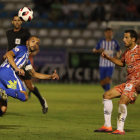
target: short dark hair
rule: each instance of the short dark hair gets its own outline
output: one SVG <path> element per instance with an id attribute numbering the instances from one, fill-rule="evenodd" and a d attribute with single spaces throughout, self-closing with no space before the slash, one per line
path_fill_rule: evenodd
<path id="1" fill-rule="evenodd" d="M 108 27 L 103 31 L 107 32 L 105 31 L 113 31 L 113 29 L 109 27 Z"/>
<path id="2" fill-rule="evenodd" d="M 135 42 L 137 42 L 138 36 L 137 32 L 135 30 L 131 29 L 127 30 L 125 30 L 125 33 L 130 33 L 130 37 L 133 38 L 135 38 Z"/>
<path id="3" fill-rule="evenodd" d="M 28 38 L 28 42 L 32 37 L 35 37 L 39 39 L 37 36 L 31 36 Z"/>
<path id="4" fill-rule="evenodd" d="M 14 20 L 14 17 L 18 17 L 18 14 L 14 14 L 13 17 Z"/>

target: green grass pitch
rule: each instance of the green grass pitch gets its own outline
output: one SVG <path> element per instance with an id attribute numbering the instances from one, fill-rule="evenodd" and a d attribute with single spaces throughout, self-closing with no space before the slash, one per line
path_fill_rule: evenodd
<path id="1" fill-rule="evenodd" d="M 103 90 L 99 85 L 90 84 L 85 85 L 73 84 L 68 85 L 58 84 L 36 84 L 40 91 L 43 97 L 45 97 L 47 100 L 49 108 L 48 113 L 44 115 L 42 112 L 41 106 L 39 102 L 36 97 L 32 94 L 30 99 L 26 102 L 21 102 L 16 99 L 9 98 L 8 105 L 8 109 L 6 114 L 2 117 L 0 117 L 0 140 L 119 140 L 117 139 L 124 140 L 138 140 L 140 137 L 140 96 L 134 105 L 128 105 L 128 114 L 127 118 L 125 122 L 125 127 L 126 135 L 111 135 L 107 133 L 98 133 L 92 132 L 96 129 L 101 127 L 104 123 L 102 98 Z M 119 99 L 113 99 L 112 125 L 114 131 L 116 128 L 117 122 L 118 103 Z"/>

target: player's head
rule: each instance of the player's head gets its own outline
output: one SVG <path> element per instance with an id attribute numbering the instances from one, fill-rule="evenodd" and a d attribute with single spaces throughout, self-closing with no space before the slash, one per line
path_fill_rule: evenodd
<path id="1" fill-rule="evenodd" d="M 15 29 L 20 29 L 21 27 L 22 22 L 20 18 L 19 18 L 17 14 L 15 14 L 13 15 L 12 24 L 13 24 Z"/>
<path id="2" fill-rule="evenodd" d="M 135 30 L 129 29 L 131 30 L 125 30 L 124 37 L 123 42 L 124 40 L 124 44 L 126 47 L 130 47 L 131 45 L 136 43 L 138 38 L 137 32 Z"/>
<path id="3" fill-rule="evenodd" d="M 26 44 L 29 50 L 29 52 L 33 52 L 37 50 L 37 47 L 39 47 L 39 38 L 35 36 L 33 36 L 29 37 L 29 38 L 26 42 Z"/>
<path id="4" fill-rule="evenodd" d="M 109 28 L 106 28 L 104 32 L 106 39 L 111 39 L 113 35 L 113 29 L 108 27 Z"/>

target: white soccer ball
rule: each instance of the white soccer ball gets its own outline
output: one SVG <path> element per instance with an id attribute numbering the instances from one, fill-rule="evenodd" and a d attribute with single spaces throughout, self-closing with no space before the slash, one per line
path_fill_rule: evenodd
<path id="1" fill-rule="evenodd" d="M 33 18 L 33 10 L 31 8 L 27 7 L 24 7 L 20 9 L 18 13 L 19 18 L 23 21 L 26 22 L 28 22 L 32 20 Z"/>

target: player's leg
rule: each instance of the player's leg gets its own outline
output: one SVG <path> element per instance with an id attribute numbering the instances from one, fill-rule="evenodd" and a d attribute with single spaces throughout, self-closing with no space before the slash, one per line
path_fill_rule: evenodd
<path id="1" fill-rule="evenodd" d="M 1 67 L 0 72 L 0 86 L 1 90 L 0 91 L 0 95 L 4 101 L 5 100 L 8 100 L 3 98 L 5 97 L 1 96 L 2 95 L 6 95 L 5 94 L 14 98 L 16 98 L 22 101 L 24 101 L 28 100 L 28 98 L 26 90 L 23 86 L 21 81 L 15 73 L 15 72 L 9 69 L 2 69 Z"/>
<path id="2" fill-rule="evenodd" d="M 43 98 L 42 97 L 37 87 L 34 86 L 31 80 L 24 80 L 25 83 L 27 87 L 39 100 L 41 104 L 41 106 L 44 108 L 42 110 L 44 114 L 46 114 L 48 110 L 48 106 L 46 100 Z"/>
<path id="3" fill-rule="evenodd" d="M 117 130 L 116 130 L 110 134 L 119 134 L 124 135 L 125 134 L 124 127 L 124 123 L 127 116 L 127 106 L 131 101 L 129 97 L 125 95 L 122 95 L 119 102 L 118 112 L 117 123 Z"/>
<path id="4" fill-rule="evenodd" d="M 0 100 L 0 116 L 2 116 L 6 113 L 7 109 L 7 101 L 5 101 L 1 99 Z"/>
<path id="5" fill-rule="evenodd" d="M 104 93 L 103 97 L 104 111 L 104 118 L 105 122 L 103 126 L 99 129 L 98 129 L 93 132 L 111 132 L 112 131 L 111 120 L 111 116 L 113 108 L 112 100 L 110 99 L 117 97 L 121 96 L 120 95 L 120 93 L 114 88 L 111 89 Z"/>
<path id="6" fill-rule="evenodd" d="M 31 78 L 31 76 L 26 70 L 25 72 L 25 76 L 22 77 L 22 78 L 24 81 L 27 87 L 39 100 L 43 109 L 42 110 L 44 114 L 46 114 L 48 110 L 48 106 L 46 100 L 43 98 L 42 97 L 37 87 L 33 85 Z"/>
<path id="7" fill-rule="evenodd" d="M 111 87 L 111 79 L 114 71 L 114 67 L 106 67 L 105 74 L 106 78 L 105 76 L 104 82 L 105 86 L 105 91 L 108 91 Z"/>
<path id="8" fill-rule="evenodd" d="M 101 67 L 99 68 L 100 72 L 100 83 L 103 89 L 105 90 L 105 82 L 104 84 L 105 80 L 104 82 L 105 76 L 105 67 Z"/>
<path id="9" fill-rule="evenodd" d="M 127 116 L 127 105 L 130 103 L 134 103 L 138 96 L 138 92 L 136 88 L 135 89 L 135 84 L 131 83 L 127 83 L 122 93 L 119 103 L 118 111 L 117 126 L 117 131 L 116 129 L 113 133 L 112 131 L 112 134 L 119 134 L 123 135 L 125 134 L 124 127 L 124 123 Z"/>

